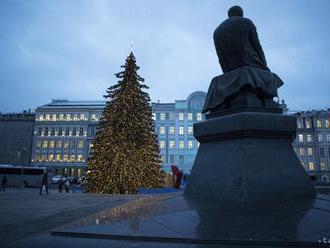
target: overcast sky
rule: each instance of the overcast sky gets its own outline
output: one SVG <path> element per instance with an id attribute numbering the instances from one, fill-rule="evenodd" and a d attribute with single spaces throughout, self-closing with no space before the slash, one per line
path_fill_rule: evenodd
<path id="1" fill-rule="evenodd" d="M 172 102 L 176 99 L 184 99 L 192 92 L 198 90 L 207 91 L 212 77 L 222 73 L 216 56 L 212 37 L 214 30 L 227 16 L 227 11 L 230 6 L 238 4 L 243 7 L 245 16 L 249 18 L 255 23 L 270 69 L 281 77 L 285 84 L 279 91 L 279 97 L 287 102 L 289 109 L 296 110 L 320 109 L 330 107 L 330 1 L 275 0 L 231 1 L 216 0 L 212 1 L 143 0 L 117 1 L 88 0 L 52 1 L 0 0 L 0 111 L 5 112 L 22 110 L 36 107 L 50 102 L 52 98 L 64 98 L 72 100 L 101 100 L 106 88 L 117 81 L 113 74 L 120 71 L 133 43 L 137 62 L 140 67 L 139 73 L 150 87 L 149 91 L 152 101 Z"/>

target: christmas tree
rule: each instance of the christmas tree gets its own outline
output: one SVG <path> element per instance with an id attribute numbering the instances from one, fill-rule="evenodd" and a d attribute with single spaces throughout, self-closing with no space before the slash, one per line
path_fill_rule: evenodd
<path id="1" fill-rule="evenodd" d="M 143 83 L 144 79 L 137 74 L 138 67 L 132 51 L 123 66 L 124 71 L 115 74 L 118 79 L 117 83 L 107 89 L 105 97 L 106 101 L 106 105 L 99 123 L 93 146 L 88 162 L 87 184 L 86 184 L 88 192 L 103 193 L 114 193 L 127 194 L 136 193 L 139 187 L 153 188 L 161 186 L 164 175 L 160 165 L 160 161 L 159 150 L 152 113 L 149 94 L 142 90 L 149 88 Z"/>

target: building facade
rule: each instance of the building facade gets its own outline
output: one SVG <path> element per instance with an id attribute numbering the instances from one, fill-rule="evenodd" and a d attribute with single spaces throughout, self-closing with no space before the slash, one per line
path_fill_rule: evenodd
<path id="1" fill-rule="evenodd" d="M 306 171 L 312 174 L 316 173 L 318 177 L 317 179 L 321 181 L 328 182 L 330 181 L 330 109 L 325 110 L 300 112 L 295 114 L 297 118 L 297 136 L 293 144 L 297 155 Z"/>
<path id="2" fill-rule="evenodd" d="M 21 113 L 16 113 L 0 114 L 0 164 L 4 164 L 19 165 L 29 166 L 31 162 L 32 140 L 33 135 L 35 118 L 35 114 L 30 111 L 24 111 Z"/>
<path id="3" fill-rule="evenodd" d="M 95 134 L 97 125 L 105 105 L 105 101 L 80 101 L 54 100 L 50 103 L 36 108 L 35 123 L 33 137 L 32 157 L 31 161 L 34 166 L 38 166 L 47 167 L 52 174 L 60 175 L 79 176 L 83 174 L 87 166 L 87 161 Z M 186 172 L 190 172 L 199 144 L 193 137 L 193 123 L 201 120 L 204 118 L 201 113 L 207 93 L 198 91 L 190 94 L 186 100 L 177 100 L 173 103 L 152 103 L 153 117 L 155 121 L 155 126 L 158 137 L 159 144 L 164 170 L 169 171 L 171 165 L 175 164 L 182 170 Z"/>

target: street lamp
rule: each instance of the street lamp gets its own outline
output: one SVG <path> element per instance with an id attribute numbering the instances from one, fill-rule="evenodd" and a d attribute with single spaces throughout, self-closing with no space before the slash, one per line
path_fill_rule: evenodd
<path id="1" fill-rule="evenodd" d="M 21 189 L 25 188 L 24 187 L 24 166 L 23 166 L 26 149 L 25 147 L 20 147 L 22 148 L 18 148 L 17 151 L 18 158 L 21 158 L 21 168 L 22 166 L 21 173 Z"/>

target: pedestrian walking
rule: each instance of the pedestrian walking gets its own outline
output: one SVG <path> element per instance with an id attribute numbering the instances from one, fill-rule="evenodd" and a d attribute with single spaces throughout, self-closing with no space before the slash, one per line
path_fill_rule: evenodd
<path id="1" fill-rule="evenodd" d="M 69 193 L 70 183 L 69 179 L 66 177 L 65 178 L 64 186 L 66 193 Z"/>
<path id="2" fill-rule="evenodd" d="M 63 181 L 61 177 L 58 182 L 58 189 L 59 193 L 62 193 L 63 183 Z"/>
<path id="3" fill-rule="evenodd" d="M 8 180 L 7 179 L 6 175 L 4 175 L 1 182 L 1 191 L 2 189 L 5 193 L 6 192 L 6 188 Z"/>
<path id="4" fill-rule="evenodd" d="M 42 185 L 41 185 L 39 194 L 41 195 L 43 190 L 44 187 L 47 195 L 49 194 L 48 191 L 48 177 L 46 171 L 43 175 L 42 181 Z"/>

